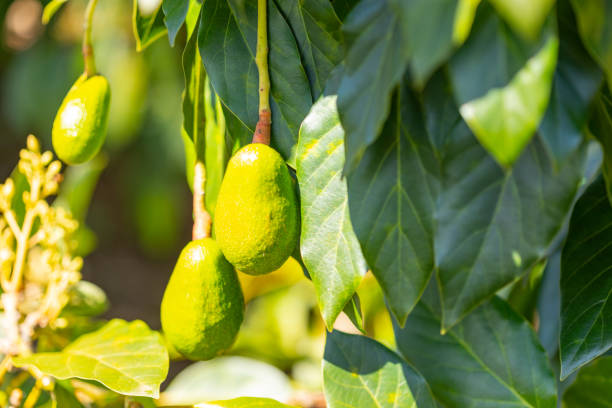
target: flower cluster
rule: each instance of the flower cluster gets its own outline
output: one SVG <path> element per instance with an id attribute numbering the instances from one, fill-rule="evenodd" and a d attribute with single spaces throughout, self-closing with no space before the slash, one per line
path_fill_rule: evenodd
<path id="1" fill-rule="evenodd" d="M 78 224 L 65 209 L 48 204 L 49 197 L 57 193 L 61 177 L 61 165 L 49 151 L 42 153 L 37 139 L 31 135 L 27 138 L 27 148 L 21 151 L 17 171 L 0 186 L 0 282 L 2 287 L 0 325 L 6 334 L 0 341 L 0 354 L 13 355 L 31 352 L 32 340 L 37 328 L 53 325 L 68 300 L 68 290 L 80 280 L 81 258 L 72 256 L 76 245 L 71 235 L 78 229 Z"/>

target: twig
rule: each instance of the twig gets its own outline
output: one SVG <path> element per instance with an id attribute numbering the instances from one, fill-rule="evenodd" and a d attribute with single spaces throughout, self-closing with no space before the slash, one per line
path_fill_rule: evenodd
<path id="1" fill-rule="evenodd" d="M 98 0 L 89 0 L 85 13 L 84 32 L 82 48 L 83 58 L 84 56 L 85 73 L 87 77 L 91 77 L 97 73 L 95 62 L 92 40 L 92 24 L 94 11 Z"/>
<path id="2" fill-rule="evenodd" d="M 193 190 L 193 203 L 194 221 L 192 235 L 193 240 L 210 237 L 211 224 L 212 220 L 210 215 L 206 209 L 205 204 L 205 184 L 206 180 L 205 167 L 203 161 L 197 160 L 194 169 Z"/>
<path id="3" fill-rule="evenodd" d="M 256 55 L 255 60 L 258 69 L 259 77 L 259 116 L 252 142 L 270 145 L 271 112 L 269 103 L 270 83 L 268 65 L 268 55 L 269 49 L 268 44 L 267 21 L 267 0 L 258 0 L 258 15 Z"/>

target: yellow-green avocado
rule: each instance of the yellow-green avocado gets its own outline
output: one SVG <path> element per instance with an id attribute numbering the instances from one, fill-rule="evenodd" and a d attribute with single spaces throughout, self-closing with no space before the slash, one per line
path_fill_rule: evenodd
<path id="1" fill-rule="evenodd" d="M 83 73 L 71 88 L 65 97 L 55 117 L 52 130 L 52 143 L 57 156 L 63 161 L 71 165 L 83 163 L 93 158 L 99 151 L 104 142 L 106 134 L 110 101 L 110 86 L 105 77 L 100 75 L 95 75 L 88 78 Z"/>
<path id="2" fill-rule="evenodd" d="M 255 275 L 271 272 L 279 268 L 285 262 L 295 249 L 299 235 L 299 211 L 290 173 L 280 154 L 267 145 L 256 143 L 244 146 L 229 161 L 217 200 L 215 215 L 215 236 L 224 255 L 239 271 Z"/>
<path id="3" fill-rule="evenodd" d="M 184 356 L 193 360 L 205 360 L 215 357 L 232 346 L 244 317 L 244 299 L 237 275 L 231 264 L 226 260 L 213 239 L 206 238 L 190 242 L 182 251 L 166 288 L 161 305 L 161 321 L 163 330 L 168 341 Z"/>

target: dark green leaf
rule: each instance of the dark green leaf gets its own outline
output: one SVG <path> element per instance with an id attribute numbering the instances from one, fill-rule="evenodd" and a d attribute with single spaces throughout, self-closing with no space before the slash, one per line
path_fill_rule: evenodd
<path id="1" fill-rule="evenodd" d="M 223 103 L 240 122 L 241 127 L 246 128 L 251 135 L 258 120 L 258 75 L 255 63 L 257 3 L 253 0 L 240 1 L 208 0 L 203 3 L 202 14 L 202 22 L 199 32 L 199 49 L 213 88 Z M 272 144 L 293 166 L 295 159 L 295 147 L 298 137 L 299 126 L 312 105 L 312 96 L 307 76 L 302 65 L 298 48 L 290 28 L 273 1 L 268 2 L 269 64 L 271 83 L 270 101 L 272 113 Z M 230 133 L 235 127 L 233 122 L 228 119 Z"/>
<path id="2" fill-rule="evenodd" d="M 608 79 L 608 85 L 612 88 L 612 0 L 571 0 L 572 5 L 576 13 L 579 31 L 585 46 L 604 71 Z"/>
<path id="3" fill-rule="evenodd" d="M 602 89 L 597 98 L 591 113 L 591 119 L 589 125 L 590 130 L 600 143 L 603 149 L 604 155 L 604 163 L 602 167 L 602 172 L 606 183 L 609 201 L 612 206 L 612 96 L 607 89 Z"/>
<path id="4" fill-rule="evenodd" d="M 302 257 L 316 288 L 319 306 L 327 327 L 331 329 L 336 318 L 353 295 L 367 269 L 359 244 L 355 236 L 349 215 L 346 179 L 341 177 L 344 163 L 344 132 L 339 121 L 335 95 L 322 98 L 315 104 L 302 124 L 297 151 L 297 175 L 300 187 L 302 222 L 300 246 Z"/>
<path id="5" fill-rule="evenodd" d="M 585 141 L 558 169 L 554 168 L 539 137 L 532 141 L 511 172 L 504 172 L 480 145 L 461 119 L 449 93 L 449 86 L 439 74 L 430 81 L 423 95 L 424 107 L 420 106 L 405 83 L 399 91 L 391 114 L 379 140 L 369 148 L 359 166 L 348 179 L 349 205 L 352 222 L 368 263 L 384 291 L 390 307 L 400 322 L 404 321 L 429 279 L 430 274 L 436 269 L 443 302 L 443 328 L 447 329 L 462 319 L 466 314 L 548 255 L 551 246 L 559 235 L 583 183 L 592 177 L 593 167 L 587 160 L 592 155 L 596 166 L 599 159 L 599 150 Z"/>
<path id="6" fill-rule="evenodd" d="M 158 397 L 160 384 L 166 377 L 168 370 L 168 355 L 161 334 L 152 331 L 141 321 L 127 322 L 115 319 L 97 331 L 80 337 L 61 352 L 53 353 L 37 353 L 12 359 L 16 367 L 33 366 L 44 374 L 60 379 L 77 378 L 98 381 L 113 391 L 126 395 Z"/>
<path id="7" fill-rule="evenodd" d="M 539 339 L 549 356 L 555 356 L 559 345 L 558 343 L 560 328 L 561 293 L 560 291 L 561 251 L 557 249 L 549 258 L 544 274 L 538 298 L 537 311 L 539 319 L 538 335 Z"/>
<path id="8" fill-rule="evenodd" d="M 477 309 L 444 335 L 440 334 L 440 310 L 435 285 L 432 285 L 408 319 L 403 330 L 395 323 L 396 342 L 400 351 L 423 375 L 431 387 L 435 397 L 442 407 L 454 408 L 473 407 L 523 407 L 556 408 L 556 383 L 545 352 L 529 324 L 518 315 L 503 301 L 496 297 Z"/>
<path id="9" fill-rule="evenodd" d="M 415 81 L 420 88 L 430 74 L 449 54 L 452 48 L 453 25 L 457 0 L 422 0 L 407 2 L 398 2 L 391 0 L 362 0 L 350 14 L 344 24 L 344 32 L 349 44 L 345 62 L 346 68 L 338 93 L 338 105 L 343 125 L 346 131 L 346 169 L 352 170 L 368 146 L 376 140 L 389 111 L 391 93 L 402 77 L 409 64 Z"/>
<path id="10" fill-rule="evenodd" d="M 46 25 L 50 22 L 51 19 L 56 13 L 68 0 L 52 0 L 45 5 L 42 16 L 42 23 Z"/>
<path id="11" fill-rule="evenodd" d="M 133 29 L 136 42 L 137 51 L 141 51 L 160 38 L 167 32 L 164 23 L 161 1 L 157 8 L 149 14 L 144 15 L 141 11 L 137 0 L 133 0 L 133 13 L 132 17 Z"/>
<path id="12" fill-rule="evenodd" d="M 305 0 L 297 2 L 293 0 L 274 0 L 277 6 L 288 22 L 294 34 L 310 84 L 314 99 L 318 99 L 332 70 L 344 57 L 344 52 L 341 42 L 341 22 L 337 16 L 329 0 Z"/>
<path id="13" fill-rule="evenodd" d="M 376 341 L 360 335 L 352 335 L 338 331 L 334 331 L 327 335 L 323 366 L 324 391 L 329 408 L 343 407 L 376 408 L 411 407 L 417 406 L 421 408 L 435 408 L 436 406 L 429 387 L 421 375 L 412 367 L 392 351 Z"/>
<path id="14" fill-rule="evenodd" d="M 559 1 L 557 9 L 560 41 L 559 57 L 553 81 L 550 102 L 539 129 L 542 140 L 556 163 L 562 161 L 579 147 L 582 140 L 587 119 L 589 108 L 602 79 L 601 71 L 589 55 L 578 36 L 575 18 L 568 0 Z"/>
<path id="15" fill-rule="evenodd" d="M 366 334 L 363 316 L 360 299 L 357 293 L 355 293 L 349 302 L 344 307 L 343 311 L 349 319 L 353 324 L 361 333 Z"/>
<path id="16" fill-rule="evenodd" d="M 610 261 L 612 257 L 612 208 L 607 200 L 604 181 L 600 179 L 591 185 L 577 203 L 571 219 L 567 241 L 563 250 L 561 268 L 561 296 L 562 300 L 560 348 L 561 362 L 561 377 L 565 378 L 578 368 L 605 352 L 612 347 L 612 277 Z"/>
<path id="17" fill-rule="evenodd" d="M 332 4 L 337 15 L 343 21 L 349 13 L 354 7 L 355 5 L 359 3 L 359 0 L 332 0 Z"/>
<path id="18" fill-rule="evenodd" d="M 165 17 L 165 22 L 168 32 L 169 41 L 172 47 L 174 45 L 177 33 L 185 21 L 191 3 L 199 3 L 198 0 L 163 0 L 162 6 Z"/>
<path id="19" fill-rule="evenodd" d="M 522 35 L 527 38 L 533 39 L 537 37 L 541 29 L 542 25 L 546 19 L 556 0 L 489 0 L 493 5 L 497 11 L 512 27 Z"/>
<path id="20" fill-rule="evenodd" d="M 608 408 L 612 407 L 612 356 L 605 356 L 598 359 L 589 365 L 580 370 L 574 383 L 568 388 L 563 397 L 564 408 Z"/>

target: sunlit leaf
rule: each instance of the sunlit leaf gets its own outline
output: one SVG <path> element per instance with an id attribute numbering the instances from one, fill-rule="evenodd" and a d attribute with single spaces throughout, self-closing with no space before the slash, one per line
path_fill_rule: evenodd
<path id="1" fill-rule="evenodd" d="M 493 5 L 501 16 L 518 32 L 525 37 L 533 39 L 537 37 L 543 24 L 551 10 L 556 0 L 489 0 Z"/>
<path id="2" fill-rule="evenodd" d="M 367 269 L 359 244 L 353 230 L 349 215 L 346 179 L 341 177 L 344 163 L 344 132 L 338 118 L 335 96 L 326 96 L 317 102 L 302 124 L 297 152 L 297 176 L 300 187 L 302 224 L 300 248 L 303 260 L 316 287 L 319 306 L 327 327 L 331 328 L 336 318 L 353 295 Z"/>
<path id="3" fill-rule="evenodd" d="M 323 366 L 324 387 L 328 408 L 346 407 L 365 408 L 383 408 L 406 407 L 432 408 L 436 406 L 429 387 L 421 375 L 413 368 L 392 351 L 376 341 L 360 335 L 353 335 L 337 331 L 333 331 L 327 335 Z"/>
<path id="4" fill-rule="evenodd" d="M 46 25 L 50 22 L 51 19 L 57 12 L 68 0 L 52 0 L 46 4 L 43 10 L 42 19 L 42 23 Z"/>
<path id="5" fill-rule="evenodd" d="M 98 381 L 113 391 L 126 395 L 158 397 L 160 384 L 166 377 L 168 370 L 168 355 L 161 334 L 150 330 L 142 321 L 126 322 L 116 318 L 97 331 L 80 337 L 61 352 L 53 353 L 36 353 L 28 356 L 16 357 L 12 362 L 19 367 L 32 366 L 47 375 L 60 379 L 77 378 Z"/>
<path id="6" fill-rule="evenodd" d="M 271 399 L 265 398 L 242 397 L 231 400 L 209 402 L 195 405 L 195 408 L 295 408 L 297 407 L 290 406 Z"/>

